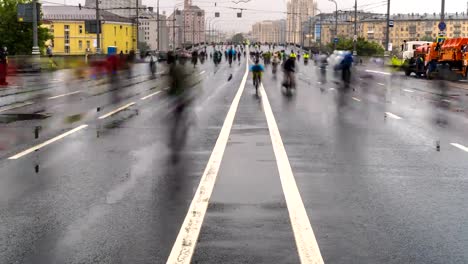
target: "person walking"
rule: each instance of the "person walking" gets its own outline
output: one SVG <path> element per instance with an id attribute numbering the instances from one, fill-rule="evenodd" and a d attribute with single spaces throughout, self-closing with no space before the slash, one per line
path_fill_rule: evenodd
<path id="1" fill-rule="evenodd" d="M 8 69 L 8 57 L 7 48 L 5 47 L 1 48 L 0 49 L 0 85 L 8 85 L 8 83 L 6 80 Z"/>

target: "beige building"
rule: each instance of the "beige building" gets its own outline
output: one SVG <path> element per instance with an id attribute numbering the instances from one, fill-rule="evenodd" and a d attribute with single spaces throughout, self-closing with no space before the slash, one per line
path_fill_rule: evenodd
<path id="1" fill-rule="evenodd" d="M 401 14 L 391 15 L 390 19 L 394 21 L 394 27 L 390 28 L 390 36 L 389 40 L 392 45 L 392 49 L 396 49 L 400 50 L 404 41 L 419 40 L 435 40 L 439 32 L 438 25 L 441 18 L 438 14 L 416 14 Z M 386 14 L 370 14 L 372 15 L 362 17 L 358 20 L 357 35 L 367 40 L 376 42 L 384 46 L 386 39 Z M 446 34 L 447 38 L 468 37 L 468 14 L 463 13 L 446 14 L 445 18 L 445 22 L 447 26 Z M 325 14 L 329 17 L 320 23 L 321 27 L 322 43 L 330 43 L 334 36 L 334 31 L 335 23 L 333 19 L 328 19 L 335 14 Z M 350 17 L 338 20 L 338 37 L 352 38 L 354 34 L 354 24 Z M 314 18 L 314 21 L 319 20 Z"/>
<path id="2" fill-rule="evenodd" d="M 285 43 L 285 37 L 286 31 L 285 33 L 286 20 L 277 20 L 273 21 L 267 20 L 268 21 L 256 22 L 252 27 L 252 36 L 256 42 L 257 41 L 264 43 Z"/>
<path id="3" fill-rule="evenodd" d="M 316 0 L 289 0 L 287 3 L 287 8 L 286 31 L 286 42 L 291 43 L 301 44 L 303 36 L 302 31 L 302 26 L 305 21 L 308 21 L 309 17 L 314 16 L 317 5 Z"/>

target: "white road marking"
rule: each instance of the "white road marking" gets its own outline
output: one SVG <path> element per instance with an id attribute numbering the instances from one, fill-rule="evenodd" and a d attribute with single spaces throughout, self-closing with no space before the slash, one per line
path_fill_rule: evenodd
<path id="1" fill-rule="evenodd" d="M 466 147 L 460 144 L 456 143 L 451 143 L 451 145 L 460 149 L 466 152 L 468 152 L 468 147 Z"/>
<path id="2" fill-rule="evenodd" d="M 391 73 L 378 71 L 370 70 L 366 70 L 366 72 L 375 73 L 385 75 L 391 75 Z"/>
<path id="3" fill-rule="evenodd" d="M 189 264 L 191 261 L 208 205 L 215 183 L 230 133 L 241 97 L 244 90 L 248 75 L 248 62 L 246 59 L 246 70 L 243 78 L 236 95 L 233 100 L 226 117 L 224 123 L 208 162 L 186 216 L 179 232 L 168 259 L 166 263 L 170 264 L 179 263 Z"/>
<path id="4" fill-rule="evenodd" d="M 330 91 L 337 90 L 334 88 L 329 88 Z"/>
<path id="5" fill-rule="evenodd" d="M 8 158 L 9 159 L 11 160 L 18 159 L 24 156 L 42 148 L 54 142 L 59 140 L 76 132 L 87 127 L 88 125 L 85 124 L 80 126 L 62 134 L 46 141 L 45 142 L 33 147 L 19 153 L 15 155 Z"/>
<path id="6" fill-rule="evenodd" d="M 442 101 L 444 102 L 451 103 L 451 101 L 447 99 L 443 99 Z"/>
<path id="7" fill-rule="evenodd" d="M 139 99 L 144 100 L 145 100 L 151 97 L 160 93 L 162 92 L 160 91 L 156 91 L 158 92 L 155 92 Z"/>
<path id="8" fill-rule="evenodd" d="M 35 104 L 34 103 L 30 101 L 28 102 L 21 103 L 10 107 L 8 107 L 4 109 L 0 110 L 0 113 L 3 112 L 11 110 L 22 107 L 29 105 Z"/>
<path id="9" fill-rule="evenodd" d="M 384 112 L 390 117 L 398 120 L 402 119 L 402 118 L 390 112 Z"/>
<path id="10" fill-rule="evenodd" d="M 403 91 L 411 93 L 415 93 L 413 92 L 415 91 L 407 89 L 403 89 Z"/>
<path id="11" fill-rule="evenodd" d="M 199 73 L 201 74 L 199 75 L 202 75 L 207 72 L 205 71 L 203 71 Z"/>
<path id="12" fill-rule="evenodd" d="M 77 93 L 81 93 L 81 91 L 77 91 L 73 92 L 60 95 L 54 96 L 48 98 L 49 100 L 63 97 L 70 95 L 77 94 Z"/>
<path id="13" fill-rule="evenodd" d="M 385 86 L 385 84 L 381 83 L 377 83 L 378 85 Z"/>
<path id="14" fill-rule="evenodd" d="M 266 117 L 277 165 L 282 187 L 284 193 L 296 243 L 299 254 L 301 264 L 324 263 L 318 244 L 311 225 L 293 174 L 285 148 L 271 107 L 262 83 L 260 89 L 263 107 Z"/>
<path id="15" fill-rule="evenodd" d="M 317 84 L 322 84 L 322 82 L 317 82 Z"/>
<path id="16" fill-rule="evenodd" d="M 117 113 L 135 104 L 135 102 L 131 102 L 131 103 L 125 105 L 113 111 L 99 117 L 99 119 L 104 119 Z"/>
<path id="17" fill-rule="evenodd" d="M 352 97 L 352 99 L 356 101 L 361 102 L 361 100 L 355 97 Z"/>

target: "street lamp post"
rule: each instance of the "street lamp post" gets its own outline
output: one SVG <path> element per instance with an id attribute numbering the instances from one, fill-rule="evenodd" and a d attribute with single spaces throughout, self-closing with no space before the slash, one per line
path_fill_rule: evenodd
<path id="1" fill-rule="evenodd" d="M 38 44 L 38 20 L 37 13 L 38 15 L 37 8 L 37 0 L 33 0 L 32 3 L 33 29 L 33 40 L 32 55 L 40 55 L 40 52 Z"/>
<path id="2" fill-rule="evenodd" d="M 336 0 L 329 0 L 329 1 L 334 3 L 336 8 L 335 17 L 335 37 L 333 41 L 334 43 L 334 49 L 336 49 L 336 44 L 335 40 L 337 37 L 338 36 L 337 33 L 338 16 L 338 9 Z"/>

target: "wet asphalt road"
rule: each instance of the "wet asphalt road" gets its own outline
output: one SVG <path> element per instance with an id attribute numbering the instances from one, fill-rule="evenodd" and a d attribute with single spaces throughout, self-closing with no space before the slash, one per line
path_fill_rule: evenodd
<path id="1" fill-rule="evenodd" d="M 171 144 L 173 117 L 171 101 L 163 95 L 168 82 L 163 74 L 153 81 L 144 65 L 137 65 L 134 71 L 137 76 L 129 80 L 125 77 L 113 84 L 89 85 L 75 80 L 41 91 L 32 104 L 1 112 L 0 136 L 0 263 L 165 263 L 172 249 L 199 183 L 245 73 L 245 58 L 239 66 L 236 61 L 231 69 L 224 61 L 217 69 L 210 61 L 193 69 L 192 76 L 201 82 L 185 128 L 188 132 L 186 145 L 174 161 L 174 148 Z M 464 113 L 468 91 L 438 82 L 405 77 L 371 65 L 359 66 L 353 74 L 352 90 L 345 91 L 329 69 L 324 77 L 312 63 L 306 66 L 300 61 L 297 93 L 289 98 L 280 93 L 281 75 L 274 77 L 268 66 L 263 82 L 306 212 L 325 263 L 468 263 L 468 231 L 466 202 L 468 198 L 468 157 L 467 118 Z M 194 250 L 192 263 L 300 263 L 298 249 L 278 168 L 262 97 L 257 97 L 249 76 L 237 109 L 214 187 Z M 8 158 L 82 125 L 87 127 L 15 160 Z M 111 116 L 99 119 L 104 115 L 132 103 L 129 107 Z M 52 99 L 48 98 L 77 91 L 81 92 Z M 36 139 L 35 128 L 40 128 Z"/>

